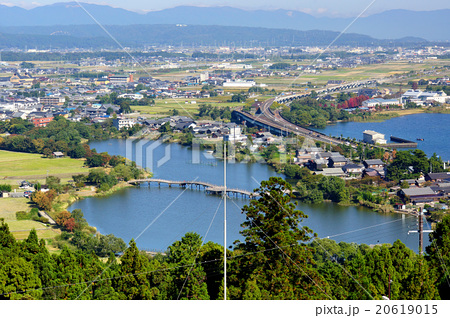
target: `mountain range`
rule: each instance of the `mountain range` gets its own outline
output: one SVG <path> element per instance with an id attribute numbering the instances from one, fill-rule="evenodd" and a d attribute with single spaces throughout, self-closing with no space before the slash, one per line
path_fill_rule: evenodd
<path id="1" fill-rule="evenodd" d="M 299 30 L 303 31 L 312 30 L 323 30 L 340 32 L 346 28 L 346 33 L 356 33 L 366 35 L 378 39 L 395 39 L 407 37 L 417 37 L 432 41 L 450 41 L 449 25 L 450 9 L 429 11 L 391 10 L 357 19 L 349 18 L 316 17 L 299 11 L 279 10 L 256 10 L 252 11 L 229 7 L 206 7 L 184 6 L 150 12 L 143 14 L 109 6 L 81 3 L 81 6 L 75 2 L 67 2 L 37 7 L 29 10 L 18 7 L 11 7 L 0 4 L 0 27 L 32 26 L 75 25 L 99 24 L 104 25 L 127 25 L 136 24 L 147 25 L 168 24 L 209 25 L 247 27 L 255 27 Z"/>
<path id="2" fill-rule="evenodd" d="M 68 25 L 24 27 L 0 27 L 0 49 L 16 48 L 21 49 L 53 49 L 88 48 L 97 49 L 101 48 L 116 49 L 123 47 L 141 48 L 151 45 L 165 45 L 189 47 L 210 46 L 236 46 L 240 47 L 259 46 L 309 46 L 314 45 L 327 46 L 331 43 L 342 46 L 418 46 L 431 43 L 419 38 L 406 38 L 395 40 L 380 40 L 364 35 L 348 33 L 342 34 L 338 32 L 314 30 L 310 31 L 303 31 L 284 29 L 246 27 L 189 25 L 183 26 L 171 24 L 161 25 L 137 25 L 107 25 L 103 27 L 96 25 Z"/>

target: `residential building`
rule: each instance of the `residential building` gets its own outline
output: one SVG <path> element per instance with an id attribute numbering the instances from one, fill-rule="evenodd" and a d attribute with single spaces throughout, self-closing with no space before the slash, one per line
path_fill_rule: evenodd
<path id="1" fill-rule="evenodd" d="M 364 169 L 364 166 L 352 163 L 350 163 L 341 167 L 344 172 L 349 176 L 352 176 L 361 177 Z"/>
<path id="2" fill-rule="evenodd" d="M 409 198 L 414 204 L 418 203 L 429 202 L 439 199 L 439 195 L 430 187 L 426 187 L 420 188 L 416 187 L 418 188 L 413 188 L 401 189 L 399 192 L 399 196 L 405 199 Z"/>
<path id="3" fill-rule="evenodd" d="M 364 160 L 363 163 L 365 168 L 369 168 L 376 169 L 383 168 L 385 167 L 385 163 L 380 159 L 367 159 L 369 160 Z"/>
<path id="4" fill-rule="evenodd" d="M 108 78 L 109 82 L 113 85 L 117 84 L 121 85 L 129 83 L 131 83 L 135 80 L 133 80 L 133 75 L 131 74 L 129 75 L 109 75 Z"/>
<path id="5" fill-rule="evenodd" d="M 52 116 L 50 117 L 37 117 L 31 118 L 31 121 L 35 127 L 45 127 L 52 121 L 54 117 Z"/>
<path id="6" fill-rule="evenodd" d="M 130 128 L 137 124 L 136 120 L 131 118 L 122 118 L 118 117 L 120 118 L 114 118 L 113 121 L 113 126 L 117 129 L 119 130 L 123 128 Z"/>
<path id="7" fill-rule="evenodd" d="M 336 167 L 338 168 L 325 168 L 321 171 L 315 171 L 314 174 L 317 175 L 330 176 L 341 177 L 345 177 L 345 174 L 341 167 Z"/>
<path id="8" fill-rule="evenodd" d="M 65 100 L 65 98 L 64 97 L 54 96 L 45 96 L 47 97 L 43 97 L 39 98 L 39 103 L 40 103 L 45 106 L 60 106 L 64 104 Z"/>
<path id="9" fill-rule="evenodd" d="M 331 168 L 343 167 L 344 166 L 348 163 L 348 161 L 344 156 L 340 155 L 332 155 L 328 160 L 328 167 Z"/>
<path id="10" fill-rule="evenodd" d="M 425 181 L 440 182 L 447 180 L 450 180 L 450 172 L 441 172 L 437 173 L 427 173 L 425 176 Z"/>

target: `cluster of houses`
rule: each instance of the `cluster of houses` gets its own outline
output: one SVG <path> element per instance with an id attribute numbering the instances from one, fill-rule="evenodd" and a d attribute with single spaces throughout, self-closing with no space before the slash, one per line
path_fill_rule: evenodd
<path id="1" fill-rule="evenodd" d="M 326 176 L 333 176 L 345 178 L 361 178 L 365 176 L 374 177 L 379 177 L 383 178 L 385 175 L 385 163 L 379 159 L 370 159 L 365 160 L 360 164 L 355 163 L 337 152 L 328 152 L 316 147 L 311 147 L 309 148 L 304 148 L 297 150 L 296 158 L 294 160 L 295 164 L 309 168 L 314 174 L 318 174 Z"/>
<path id="2" fill-rule="evenodd" d="M 426 204 L 433 205 L 442 199 L 448 199 L 450 195 L 450 172 L 446 172 L 432 173 L 430 172 L 416 179 L 402 180 L 402 183 L 407 183 L 409 187 L 399 190 L 398 195 L 406 202 L 408 201 L 415 205 L 420 204 Z M 404 204 L 400 204 L 400 210 L 405 208 Z"/>
<path id="3" fill-rule="evenodd" d="M 333 176 L 348 179 L 355 179 L 366 177 L 375 177 L 384 178 L 386 165 L 382 160 L 378 159 L 363 160 L 361 164 L 355 163 L 336 152 L 327 152 L 320 148 L 311 147 L 298 150 L 294 162 L 295 164 L 309 168 L 313 174 L 327 176 Z M 396 194 L 401 198 L 403 203 L 397 204 L 396 208 L 403 210 L 406 208 L 406 203 L 412 203 L 413 205 L 426 204 L 434 205 L 442 199 L 447 200 L 450 196 L 450 172 L 442 172 L 438 173 L 428 173 L 416 179 L 401 180 L 402 188 L 399 186 L 392 189 L 397 190 Z M 404 186 L 407 182 L 408 187 Z"/>
<path id="4" fill-rule="evenodd" d="M 194 138 L 206 140 L 224 140 L 232 142 L 246 142 L 247 138 L 242 132 L 240 126 L 234 123 L 226 123 L 214 121 L 202 120 L 198 121 L 186 116 L 173 116 L 169 117 L 151 120 L 144 120 L 140 123 L 150 131 L 158 130 L 162 126 L 169 122 L 171 130 L 175 132 L 181 132 L 187 129 L 191 129 L 193 132 Z"/>

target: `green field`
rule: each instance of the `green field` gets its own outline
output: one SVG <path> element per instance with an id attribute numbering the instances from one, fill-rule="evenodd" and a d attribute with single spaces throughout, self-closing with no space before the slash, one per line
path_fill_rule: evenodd
<path id="1" fill-rule="evenodd" d="M 53 158 L 44 158 L 39 154 L 34 154 L 14 152 L 0 150 L 0 175 L 1 183 L 7 183 L 13 185 L 17 184 L 17 181 L 24 180 L 24 179 L 29 180 L 45 181 L 47 175 L 57 176 L 63 179 L 70 179 L 73 174 L 88 173 L 89 169 L 84 166 L 84 160 L 67 158 L 51 159 Z"/>
<path id="2" fill-rule="evenodd" d="M 4 220 L 8 225 L 10 230 L 16 239 L 25 239 L 29 236 L 29 231 L 33 228 L 37 230 L 38 238 L 49 239 L 53 238 L 61 232 L 57 229 L 50 227 L 38 222 L 30 220 L 16 220 L 16 211 L 29 211 L 33 206 L 29 199 L 25 198 L 0 198 L 0 219 L 4 219 Z"/>
<path id="3" fill-rule="evenodd" d="M 53 159 L 44 158 L 38 154 L 32 154 L 4 151 L 0 151 L 0 183 L 13 185 L 13 187 L 17 186 L 19 181 L 23 180 L 38 181 L 44 184 L 48 171 L 48 175 L 58 176 L 63 180 L 71 179 L 72 174 L 87 173 L 89 169 L 83 166 L 84 161 L 70 158 Z M 28 211 L 34 206 L 28 198 L 0 198 L 0 218 L 5 220 L 15 238 L 19 239 L 23 239 L 27 238 L 30 230 L 34 228 L 37 232 L 39 239 L 51 239 L 58 235 L 60 231 L 52 227 L 48 227 L 44 224 L 30 220 L 16 220 L 16 211 Z"/>
<path id="4" fill-rule="evenodd" d="M 242 105 L 238 103 L 227 102 L 232 96 L 220 96 L 216 97 L 199 99 L 175 99 L 171 98 L 163 99 L 155 99 L 155 105 L 149 106 L 131 106 L 132 110 L 140 112 L 141 114 L 156 115 L 172 115 L 172 110 L 175 109 L 179 112 L 179 115 L 183 116 L 194 117 L 198 115 L 198 111 L 199 105 L 205 104 L 209 104 L 213 106 L 220 107 L 227 107 L 234 108 Z M 191 102 L 195 101 L 195 103 Z"/>
<path id="5" fill-rule="evenodd" d="M 400 74 L 404 74 L 412 71 L 421 73 L 424 70 L 430 70 L 438 66 L 448 65 L 448 61 L 442 60 L 427 60 L 422 63 L 408 63 L 408 61 L 392 61 L 387 63 L 381 64 L 362 65 L 354 68 L 341 68 L 334 70 L 320 70 L 320 72 L 316 74 L 308 73 L 300 71 L 301 70 L 288 72 L 295 76 L 283 77 L 279 77 L 260 78 L 256 79 L 256 83 L 263 83 L 269 85 L 269 89 L 274 88 L 281 88 L 288 89 L 293 84 L 305 84 L 306 82 L 310 82 L 314 85 L 326 85 L 329 80 L 343 80 L 347 82 L 369 79 L 385 78 L 391 75 Z M 419 73 L 418 78 L 422 77 Z M 427 78 L 424 74 L 423 77 Z"/>

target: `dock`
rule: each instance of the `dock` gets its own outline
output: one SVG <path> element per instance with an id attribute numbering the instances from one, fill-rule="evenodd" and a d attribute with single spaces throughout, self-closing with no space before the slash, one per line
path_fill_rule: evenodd
<path id="1" fill-rule="evenodd" d="M 417 142 L 415 142 L 398 137 L 392 136 L 389 139 L 395 143 L 390 143 L 382 145 L 381 144 L 382 147 L 391 148 L 417 148 Z"/>
<path id="2" fill-rule="evenodd" d="M 216 195 L 223 195 L 225 188 L 224 186 L 215 185 L 207 182 L 197 181 L 177 181 L 162 179 L 146 178 L 148 179 L 142 179 L 132 180 L 128 181 L 129 184 L 136 185 L 140 185 L 147 182 L 150 187 L 150 183 L 157 183 L 159 187 L 162 184 L 166 184 L 170 187 L 173 185 L 177 185 L 183 188 L 189 187 L 193 188 L 196 187 L 200 189 L 204 189 L 206 193 Z M 259 193 L 255 193 L 250 191 L 240 189 L 232 188 L 226 188 L 227 194 L 238 196 L 247 197 L 251 198 L 259 196 Z"/>

